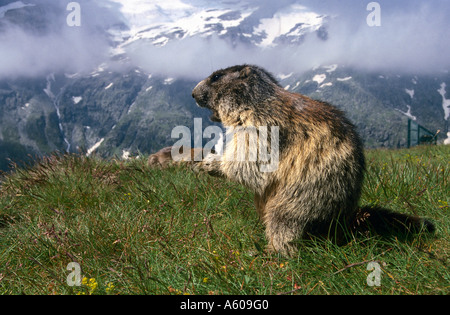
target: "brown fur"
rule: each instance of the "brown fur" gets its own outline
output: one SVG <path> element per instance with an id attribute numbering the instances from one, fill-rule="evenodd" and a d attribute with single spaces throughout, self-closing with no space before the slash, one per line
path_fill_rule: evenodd
<path id="1" fill-rule="evenodd" d="M 192 95 L 200 106 L 211 109 L 213 113 L 212 120 L 221 121 L 225 127 L 235 127 L 238 135 L 243 127 L 278 126 L 280 138 L 276 146 L 279 150 L 279 166 L 274 172 L 266 173 L 260 171 L 260 166 L 266 163 L 261 161 L 236 161 L 230 158 L 236 148 L 234 142 L 226 149 L 223 158 L 210 156 L 195 166 L 212 174 L 224 176 L 248 187 L 254 191 L 256 209 L 266 228 L 266 235 L 269 242 L 269 248 L 286 255 L 293 255 L 297 250 L 294 240 L 312 235 L 326 235 L 334 221 L 346 226 L 353 226 L 357 217 L 362 218 L 359 222 L 367 222 L 369 217 L 377 217 L 372 212 L 366 209 L 364 214 L 357 208 L 361 190 L 365 165 L 362 143 L 354 127 L 340 110 L 326 103 L 311 99 L 303 95 L 288 92 L 279 85 L 271 74 L 256 66 L 242 65 L 217 71 L 196 86 Z"/>
<path id="2" fill-rule="evenodd" d="M 151 166 L 158 166 L 164 168 L 170 165 L 175 163 L 172 158 L 172 147 L 166 147 L 149 156 L 148 161 L 148 165 Z M 196 149 L 191 149 L 190 160 L 191 161 L 196 161 L 201 160 L 202 154 L 202 150 Z M 181 156 L 183 153 L 183 147 L 178 148 L 178 152 Z M 181 161 L 184 163 L 187 161 Z"/>
<path id="3" fill-rule="evenodd" d="M 155 153 L 149 156 L 148 161 L 148 165 L 151 166 L 159 166 L 164 168 L 165 167 L 172 163 L 171 151 L 171 147 L 166 147 Z"/>

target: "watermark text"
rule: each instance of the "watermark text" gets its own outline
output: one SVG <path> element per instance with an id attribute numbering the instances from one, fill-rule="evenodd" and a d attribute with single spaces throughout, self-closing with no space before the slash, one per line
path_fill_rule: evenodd
<path id="1" fill-rule="evenodd" d="M 67 4 L 66 10 L 71 12 L 67 15 L 66 21 L 68 26 L 72 27 L 77 26 L 77 27 L 81 26 L 81 7 L 79 3 L 77 2 L 71 2 Z"/>
<path id="2" fill-rule="evenodd" d="M 377 27 L 381 26 L 381 7 L 379 3 L 377 2 L 370 2 L 367 6 L 367 11 L 371 11 L 366 20 L 368 26 L 373 27 L 377 26 Z"/>
<path id="3" fill-rule="evenodd" d="M 279 126 L 248 126 L 226 127 L 225 137 L 222 128 L 215 126 L 209 126 L 203 131 L 201 118 L 194 118 L 194 133 L 193 138 L 194 148 L 203 148 L 203 157 L 200 155 L 191 156 L 192 132 L 187 126 L 178 126 L 173 129 L 171 135 L 172 138 L 181 138 L 172 146 L 172 159 L 175 161 L 192 161 L 199 162 L 206 158 L 208 161 L 239 162 L 254 162 L 258 164 L 261 172 L 273 172 L 277 170 L 279 162 Z M 212 139 L 203 146 L 203 139 Z"/>

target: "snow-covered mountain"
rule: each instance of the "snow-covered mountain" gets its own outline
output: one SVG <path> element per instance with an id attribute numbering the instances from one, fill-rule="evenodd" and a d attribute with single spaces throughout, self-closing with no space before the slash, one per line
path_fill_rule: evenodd
<path id="1" fill-rule="evenodd" d="M 154 45 L 164 46 L 171 40 L 179 40 L 195 36 L 209 37 L 214 36 L 250 43 L 262 47 L 269 47 L 281 43 L 298 43 L 305 34 L 317 31 L 324 25 L 326 17 L 311 11 L 306 7 L 298 4 L 292 4 L 283 8 L 270 16 L 261 16 L 260 8 L 257 3 L 242 1 L 233 2 L 221 1 L 204 3 L 196 6 L 179 0 L 168 1 L 114 0 L 122 5 L 120 10 L 125 18 L 128 30 L 113 33 L 120 47 L 127 46 L 138 40 L 146 40 Z"/>
<path id="2" fill-rule="evenodd" d="M 8 11 L 20 9 L 29 6 L 33 6 L 33 4 L 26 4 L 21 1 L 15 1 L 17 2 L 12 2 L 0 7 L 0 18 L 3 18 Z"/>

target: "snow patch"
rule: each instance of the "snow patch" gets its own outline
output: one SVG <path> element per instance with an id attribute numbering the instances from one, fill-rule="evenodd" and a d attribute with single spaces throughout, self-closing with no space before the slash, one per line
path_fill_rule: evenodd
<path id="1" fill-rule="evenodd" d="M 153 87 L 154 86 L 149 86 L 151 87 L 146 88 L 145 92 L 146 92 L 150 91 Z"/>
<path id="2" fill-rule="evenodd" d="M 168 85 L 172 84 L 175 80 L 174 78 L 168 78 L 164 80 L 164 85 Z"/>
<path id="3" fill-rule="evenodd" d="M 313 81 L 317 82 L 319 85 L 323 83 L 325 81 L 326 77 L 326 75 L 324 74 L 317 74 L 319 75 L 315 75 L 313 78 Z"/>
<path id="4" fill-rule="evenodd" d="M 414 97 L 414 92 L 415 94 L 414 90 L 405 89 L 405 91 L 409 96 L 410 94 L 411 99 L 415 98 Z"/>
<path id="5" fill-rule="evenodd" d="M 326 83 L 319 86 L 319 88 L 321 88 L 328 87 L 333 85 L 333 83 L 329 82 L 330 83 Z"/>
<path id="6" fill-rule="evenodd" d="M 77 104 L 81 102 L 82 98 L 81 96 L 76 96 L 72 97 L 72 100 L 74 104 Z"/>
<path id="7" fill-rule="evenodd" d="M 278 74 L 277 76 L 280 80 L 284 80 L 290 78 L 293 74 L 293 72 L 290 73 L 285 75 L 286 74 Z"/>
<path id="8" fill-rule="evenodd" d="M 71 74 L 66 73 L 64 74 L 66 78 L 73 79 L 79 77 L 80 75 L 79 73 L 75 73 Z"/>
<path id="9" fill-rule="evenodd" d="M 443 99 L 443 103 L 442 104 L 444 111 L 444 119 L 447 121 L 450 115 L 450 99 L 446 99 L 446 83 L 443 83 L 442 82 L 441 87 L 438 91 L 441 95 Z"/>
<path id="10" fill-rule="evenodd" d="M 335 71 L 338 67 L 337 63 L 332 65 L 322 67 L 328 70 L 326 70 L 327 73 L 331 73 Z"/>
<path id="11" fill-rule="evenodd" d="M 254 33 L 258 35 L 266 35 L 264 39 L 257 45 L 265 47 L 271 47 L 275 45 L 274 40 L 281 35 L 294 36 L 300 36 L 308 31 L 315 31 L 319 29 L 323 22 L 323 16 L 313 12 L 308 12 L 306 7 L 297 4 L 293 4 L 285 9 L 276 13 L 270 18 L 265 18 L 260 20 L 260 24 L 254 29 Z"/>
<path id="12" fill-rule="evenodd" d="M 90 156 L 104 141 L 104 138 L 102 138 L 102 139 L 89 149 L 88 150 L 86 156 Z"/>
<path id="13" fill-rule="evenodd" d="M 337 81 L 343 82 L 346 81 L 353 79 L 352 78 L 350 75 L 349 77 L 341 78 L 337 78 Z"/>
<path id="14" fill-rule="evenodd" d="M 131 158 L 130 157 L 131 153 L 129 151 L 123 150 L 122 157 L 123 160 L 127 160 Z"/>
<path id="15" fill-rule="evenodd" d="M 53 93 L 51 89 L 52 85 L 51 81 L 55 81 L 55 79 L 54 74 L 51 74 L 46 77 L 47 82 L 46 84 L 46 88 L 44 89 L 43 90 L 47 96 L 53 100 L 55 99 L 55 95 Z"/>
<path id="16" fill-rule="evenodd" d="M 26 103 L 25 105 L 20 108 L 23 110 L 24 110 L 30 106 L 30 103 Z"/>
<path id="17" fill-rule="evenodd" d="M 411 106 L 407 105 L 406 105 L 408 109 L 407 112 L 402 111 L 398 109 L 395 109 L 406 116 L 411 119 L 415 121 L 417 120 L 417 117 L 412 115 L 411 110 Z"/>
<path id="18" fill-rule="evenodd" d="M 292 89 L 293 90 L 295 90 L 301 83 L 299 80 Z"/>
<path id="19" fill-rule="evenodd" d="M 239 26 L 245 19 L 253 13 L 256 9 L 245 9 L 235 16 L 229 16 L 224 19 L 223 15 L 235 12 L 231 9 L 206 9 L 203 7 L 198 7 L 188 4 L 181 0 L 154 0 L 150 1 L 134 0 L 112 0 L 122 4 L 121 11 L 127 20 L 129 29 L 121 34 L 119 33 L 117 37 L 121 37 L 127 40 L 120 46 L 124 47 L 137 40 L 144 39 L 151 41 L 153 45 L 160 46 L 165 46 L 172 38 L 182 39 L 193 36 L 198 34 L 206 36 L 212 35 L 215 33 L 213 25 L 222 25 L 221 35 L 224 35 L 230 28 Z"/>
<path id="20" fill-rule="evenodd" d="M 153 41 L 152 44 L 158 46 L 158 45 L 160 46 L 164 46 L 169 42 L 169 38 L 163 36 L 161 37 L 160 37 Z"/>
<path id="21" fill-rule="evenodd" d="M 96 69 L 92 72 L 91 72 L 90 76 L 93 77 L 99 76 L 100 74 L 106 70 L 107 66 L 105 63 L 103 63 L 96 68 L 98 69 Z"/>
<path id="22" fill-rule="evenodd" d="M 105 87 L 105 90 L 107 90 L 111 88 L 114 84 L 115 83 L 110 83 L 109 85 Z"/>
<path id="23" fill-rule="evenodd" d="M 450 132 L 448 132 L 447 135 L 447 139 L 444 140 L 444 144 L 446 145 L 450 145 Z"/>

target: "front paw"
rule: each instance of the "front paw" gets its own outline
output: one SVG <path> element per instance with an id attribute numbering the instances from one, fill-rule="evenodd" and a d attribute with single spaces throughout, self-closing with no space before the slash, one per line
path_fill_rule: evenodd
<path id="1" fill-rule="evenodd" d="M 203 166 L 202 168 L 201 162 L 193 162 L 195 163 L 191 164 L 191 168 L 194 173 L 198 174 L 204 171 Z"/>
<path id="2" fill-rule="evenodd" d="M 195 173 L 206 172 L 210 175 L 213 176 L 220 177 L 224 176 L 220 168 L 221 164 L 220 163 L 221 156 L 214 154 L 209 154 L 200 162 L 192 164 L 192 168 Z"/>

